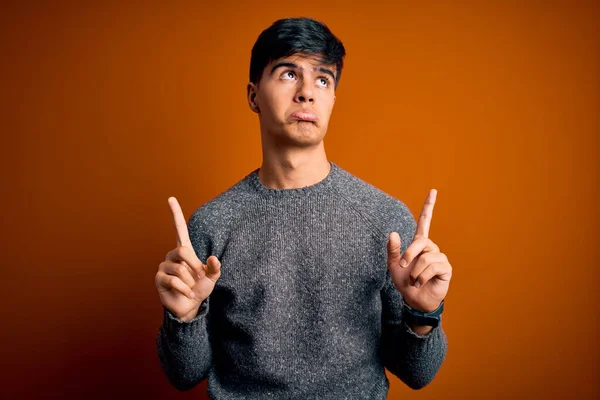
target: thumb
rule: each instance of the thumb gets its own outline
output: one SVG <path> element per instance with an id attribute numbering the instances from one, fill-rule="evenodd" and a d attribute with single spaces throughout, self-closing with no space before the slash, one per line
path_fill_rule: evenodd
<path id="1" fill-rule="evenodd" d="M 221 265 L 220 261 L 218 260 L 216 256 L 211 256 L 207 259 L 206 270 L 206 276 L 210 279 L 215 282 L 219 279 L 220 275 L 220 271 Z"/>
<path id="2" fill-rule="evenodd" d="M 388 264 L 388 268 L 396 268 L 399 264 L 400 258 L 401 240 L 399 234 L 396 232 L 391 232 L 389 236 L 387 248 L 388 252 L 388 258 L 387 262 Z"/>

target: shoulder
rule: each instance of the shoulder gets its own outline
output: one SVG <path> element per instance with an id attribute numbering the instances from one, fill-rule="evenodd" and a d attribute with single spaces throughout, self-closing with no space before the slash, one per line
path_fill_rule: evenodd
<path id="1" fill-rule="evenodd" d="M 231 225 L 241 213 L 250 199 L 250 195 L 247 189 L 247 179 L 249 175 L 247 175 L 229 188 L 211 199 L 195 209 L 190 218 L 188 224 L 190 232 L 197 230 L 201 230 L 205 233 L 210 234 L 214 234 L 218 231 L 222 231 Z"/>
<path id="2" fill-rule="evenodd" d="M 395 231 L 400 233 L 404 240 L 410 236 L 411 240 L 416 228 L 416 222 L 412 213 L 406 204 L 399 199 L 378 188 L 366 181 L 341 168 L 336 189 L 339 193 L 350 205 L 358 211 L 366 218 L 383 234 L 387 236 L 390 232 Z"/>

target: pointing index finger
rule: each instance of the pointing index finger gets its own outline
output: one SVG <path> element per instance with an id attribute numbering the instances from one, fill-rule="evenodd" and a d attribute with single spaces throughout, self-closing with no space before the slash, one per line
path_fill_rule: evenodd
<path id="1" fill-rule="evenodd" d="M 190 240 L 186 221 L 181 208 L 176 198 L 174 197 L 169 197 L 168 201 L 170 208 L 172 212 L 176 233 L 177 246 L 186 246 L 191 249 L 193 248 Z"/>
<path id="2" fill-rule="evenodd" d="M 431 189 L 428 194 L 418 221 L 416 231 L 416 236 L 428 237 L 431 222 L 433 213 L 433 210 L 437 195 L 437 189 Z"/>

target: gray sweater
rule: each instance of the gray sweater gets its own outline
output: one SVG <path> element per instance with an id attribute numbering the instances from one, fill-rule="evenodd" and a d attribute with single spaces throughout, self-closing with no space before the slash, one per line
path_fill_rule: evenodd
<path id="1" fill-rule="evenodd" d="M 179 390 L 190 389 L 208 376 L 208 395 L 214 399 L 385 399 L 389 386 L 384 367 L 414 390 L 426 386 L 434 377 L 446 356 L 447 340 L 441 324 L 426 335 L 417 335 L 402 320 L 402 296 L 392 283 L 386 264 L 388 234 L 393 231 L 400 232 L 403 253 L 413 239 L 416 226 L 414 217 L 403 203 L 330 162 L 332 169 L 325 179 L 313 185 L 297 189 L 271 189 L 261 183 L 255 170 L 226 191 L 197 209 L 188 221 L 190 237 L 197 256 L 203 263 L 212 254 L 222 262 L 221 275 L 212 294 L 201 306 L 198 317 L 186 322 L 179 320 L 163 307 L 164 319 L 157 336 L 158 357 L 168 380 Z"/>

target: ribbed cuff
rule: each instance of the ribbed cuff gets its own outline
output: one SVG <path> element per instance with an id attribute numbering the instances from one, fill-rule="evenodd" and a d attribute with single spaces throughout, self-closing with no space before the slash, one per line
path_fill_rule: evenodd
<path id="1" fill-rule="evenodd" d="M 169 332 L 177 331 L 185 334 L 193 332 L 204 326 L 209 306 L 207 297 L 201 304 L 197 315 L 191 321 L 184 321 L 175 316 L 163 305 L 163 313 L 164 319 L 163 324 L 166 331 Z"/>
<path id="2" fill-rule="evenodd" d="M 438 336 L 439 332 L 437 331 L 441 330 L 441 320 L 437 327 L 435 327 L 430 330 L 427 334 L 423 335 L 414 332 L 408 323 L 404 322 L 401 324 L 406 335 L 417 340 L 426 340 L 430 338 L 432 336 Z"/>

